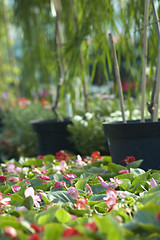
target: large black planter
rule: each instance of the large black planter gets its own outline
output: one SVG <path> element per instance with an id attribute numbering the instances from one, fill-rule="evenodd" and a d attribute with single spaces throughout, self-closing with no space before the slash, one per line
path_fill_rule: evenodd
<path id="1" fill-rule="evenodd" d="M 140 167 L 145 170 L 152 169 L 160 170 L 160 122 L 154 122 L 154 123 L 149 120 L 147 120 L 144 124 L 139 121 L 129 121 L 125 124 L 121 122 L 108 123 L 104 122 L 103 125 L 105 134 L 107 138 L 111 156 L 114 163 L 121 164 L 121 161 L 127 156 L 134 156 L 137 160 L 142 159 L 144 160 Z"/>
<path id="2" fill-rule="evenodd" d="M 62 121 L 62 122 L 54 120 L 44 120 L 40 121 L 31 121 L 31 122 L 33 129 L 37 134 L 38 144 L 39 155 L 54 154 L 55 156 L 56 152 L 57 152 L 61 150 L 67 150 L 72 151 L 72 147 L 68 140 L 69 133 L 67 130 L 67 128 L 68 124 L 72 124 L 73 123 L 69 120 Z"/>

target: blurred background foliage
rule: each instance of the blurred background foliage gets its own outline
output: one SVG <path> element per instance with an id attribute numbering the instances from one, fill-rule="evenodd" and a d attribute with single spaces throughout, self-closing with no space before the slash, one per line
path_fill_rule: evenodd
<path id="1" fill-rule="evenodd" d="M 8 141 L 10 137 L 9 143 L 14 146 L 16 138 L 16 154 L 31 154 L 36 153 L 36 148 L 35 135 L 29 135 L 31 130 L 29 123 L 30 119 L 54 117 L 50 110 L 58 100 L 57 104 L 59 113 L 63 117 L 67 116 L 67 104 L 72 104 L 73 115 L 77 114 L 83 115 L 87 112 L 92 112 L 98 117 L 110 115 L 114 111 L 119 110 L 111 50 L 108 33 L 112 32 L 116 48 L 126 106 L 130 109 L 129 118 L 131 117 L 133 109 L 138 106 L 141 95 L 142 57 L 143 34 L 144 0 L 39 0 L 0 0 L 0 88 L 0 118 L 4 117 L 5 128 L 2 136 Z M 158 41 L 151 2 L 149 9 L 148 42 L 147 95 L 147 101 L 150 101 L 150 97 L 157 59 L 158 47 Z M 157 11 L 160 16 L 160 1 L 155 0 Z M 28 138 L 34 141 L 27 141 L 30 145 L 18 145 L 24 141 L 21 138 L 22 135 L 25 143 Z M 28 107 L 29 114 L 27 110 L 23 111 L 25 106 L 30 104 L 35 106 Z M 66 101 L 66 94 L 70 94 L 70 102 Z M 40 102 L 47 110 L 47 112 L 39 107 Z M 14 109 L 18 104 L 22 109 L 20 110 Z M 5 129 L 9 129 L 12 133 L 7 134 Z M 5 150 L 8 145 L 3 141 Z M 22 129 L 17 132 L 17 126 Z M 71 128 L 70 133 L 76 130 Z M 17 125 L 13 125 L 13 121 L 17 123 Z M 29 130 L 24 131 L 25 128 Z"/>
<path id="2" fill-rule="evenodd" d="M 7 92 L 10 96 L 9 100 L 11 105 L 20 97 L 35 98 L 45 88 L 50 94 L 51 100 L 55 100 L 56 96 L 56 87 L 60 77 L 64 78 L 60 94 L 60 100 L 64 102 L 66 93 L 70 92 L 72 102 L 78 101 L 84 103 L 92 85 L 106 85 L 110 82 L 114 83 L 114 76 L 108 34 L 111 31 L 114 36 L 122 80 L 124 83 L 124 89 L 127 93 L 129 89 L 137 95 L 140 86 L 142 67 L 141 68 L 142 50 L 144 5 L 144 1 L 132 0 L 100 0 L 62 0 L 32 0 L 28 1 L 24 0 L 0 0 L 1 7 L 0 12 L 0 19 L 1 23 L 0 34 L 0 62 L 1 66 L 0 73 L 0 89 L 1 103 Z M 155 24 L 150 24 L 148 27 L 149 58 L 148 89 L 152 82 L 156 64 L 158 43 Z M 149 23 L 154 23 L 152 8 L 150 3 Z M 59 24 L 61 28 L 61 43 L 57 44 L 57 39 Z M 53 13 L 53 4 L 57 3 L 57 15 Z M 159 14 L 160 11 L 160 5 L 159 1 L 155 1 L 157 8 Z M 63 64 L 63 77 L 60 69 Z M 88 106 L 85 103 L 86 111 Z M 2 109 L 4 104 L 0 104 Z"/>

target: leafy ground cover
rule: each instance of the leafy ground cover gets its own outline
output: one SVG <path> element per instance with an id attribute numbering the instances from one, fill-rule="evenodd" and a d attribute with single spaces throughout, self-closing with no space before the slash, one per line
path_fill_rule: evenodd
<path id="1" fill-rule="evenodd" d="M 0 239 L 46 240 L 65 239 L 79 239 L 83 238 L 84 240 L 95 239 L 99 240 L 108 239 L 120 240 L 122 239 L 139 240 L 148 239 L 153 240 L 160 239 L 160 171 L 154 170 L 149 170 L 146 172 L 140 168 L 141 160 L 135 160 L 133 156 L 129 156 L 122 161 L 122 165 L 113 164 L 109 156 L 102 156 L 97 152 L 92 153 L 92 155 L 82 159 L 80 155 L 76 156 L 60 151 L 56 156 L 48 155 L 35 158 L 20 158 L 18 162 L 14 160 L 6 161 L 1 164 L 0 175 Z"/>

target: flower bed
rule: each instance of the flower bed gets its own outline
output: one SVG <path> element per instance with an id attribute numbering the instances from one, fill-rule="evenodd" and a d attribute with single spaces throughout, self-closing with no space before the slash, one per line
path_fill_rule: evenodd
<path id="1" fill-rule="evenodd" d="M 36 158 L 20 158 L 19 162 L 13 160 L 4 162 L 1 166 L 0 181 L 0 239 L 47 240 L 70 239 L 81 239 L 82 237 L 86 240 L 95 239 L 119 240 L 124 239 L 136 240 L 141 239 L 160 239 L 160 187 L 159 183 L 160 177 L 160 171 L 153 170 L 145 171 L 139 168 L 142 160 L 135 161 L 134 157 L 127 157 L 122 161 L 125 166 L 112 163 L 110 157 L 102 156 L 97 152 L 83 159 L 79 156 L 72 156 L 61 150 L 55 157 L 51 155 L 43 156 Z"/>

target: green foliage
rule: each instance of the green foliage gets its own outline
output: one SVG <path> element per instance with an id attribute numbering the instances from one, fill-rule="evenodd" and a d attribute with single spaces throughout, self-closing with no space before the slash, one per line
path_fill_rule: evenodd
<path id="1" fill-rule="evenodd" d="M 83 155 L 90 155 L 92 152 L 97 151 L 98 151 L 104 154 L 108 152 L 108 147 L 107 140 L 104 134 L 102 120 L 103 122 L 103 119 L 99 117 L 99 118 L 86 119 L 79 121 L 73 121 L 73 123 L 72 125 L 68 125 L 68 130 L 70 134 L 69 139 L 69 140 L 73 145 L 75 148 L 75 152 L 76 152 Z"/>
<path id="2" fill-rule="evenodd" d="M 35 104 L 28 106 L 24 108 L 17 107 L 12 109 L 7 113 L 5 115 L 3 122 L 4 125 L 2 133 L 0 137 L 0 141 L 1 143 L 0 147 L 1 151 L 1 159 L 22 156 L 33 156 L 37 155 L 37 139 L 36 134 L 32 129 L 31 123 L 30 122 L 31 120 L 42 119 L 50 119 L 54 117 L 53 113 L 49 110 L 46 109 L 42 106 L 38 104 L 33 105 Z M 2 143 L 5 142 L 5 144 Z"/>

